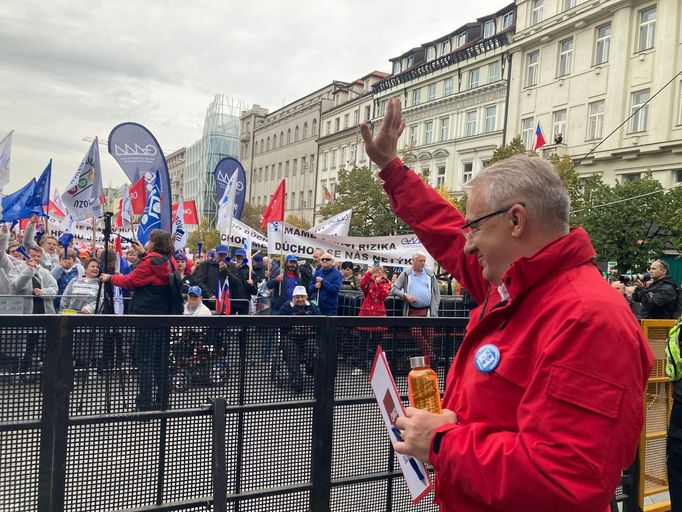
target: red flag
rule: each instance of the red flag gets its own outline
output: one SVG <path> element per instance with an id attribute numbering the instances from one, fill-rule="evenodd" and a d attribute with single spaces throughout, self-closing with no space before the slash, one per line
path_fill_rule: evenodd
<path id="1" fill-rule="evenodd" d="M 536 129 L 536 140 L 534 150 L 535 151 L 546 144 L 546 142 L 544 138 L 540 124 L 540 122 L 538 122 Z"/>
<path id="2" fill-rule="evenodd" d="M 57 205 L 54 200 L 50 200 L 49 202 L 48 209 L 48 213 L 49 215 L 63 219 L 65 216 L 64 212 Z"/>
<path id="3" fill-rule="evenodd" d="M 229 279 L 226 277 L 221 287 L 220 281 L 218 281 L 217 286 L 216 302 L 215 309 L 217 314 L 229 315 L 231 310 L 231 304 L 229 283 Z"/>
<path id="4" fill-rule="evenodd" d="M 191 200 L 187 201 L 184 201 L 184 215 L 183 219 L 185 224 L 189 224 L 198 225 L 198 216 L 197 216 L 195 200 Z M 175 220 L 177 213 L 178 203 L 172 203 L 172 218 Z"/>
<path id="5" fill-rule="evenodd" d="M 260 228 L 264 229 L 268 222 L 279 221 L 284 221 L 285 185 L 285 180 L 283 179 L 275 191 L 269 203 L 263 213 L 261 220 Z"/>
<path id="6" fill-rule="evenodd" d="M 142 177 L 134 184 L 129 188 L 129 192 L 132 208 L 134 214 L 143 214 L 145 209 L 146 201 L 146 186 L 145 179 L 146 178 Z"/>
<path id="7" fill-rule="evenodd" d="M 116 215 L 115 223 L 114 227 L 121 228 L 123 227 L 122 216 L 121 217 L 122 207 L 122 199 L 120 199 L 119 202 L 119 212 L 117 216 Z M 119 239 L 117 237 L 117 244 L 121 242 L 118 242 Z"/>

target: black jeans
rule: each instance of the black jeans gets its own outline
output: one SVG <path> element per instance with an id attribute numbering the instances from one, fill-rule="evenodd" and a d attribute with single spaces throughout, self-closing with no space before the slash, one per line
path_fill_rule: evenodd
<path id="1" fill-rule="evenodd" d="M 168 370 L 168 361 L 163 360 L 163 346 L 168 343 L 169 332 L 161 329 L 155 332 L 145 329 L 136 334 L 136 356 L 138 367 L 138 392 L 136 403 L 138 410 L 149 410 L 160 409 L 162 405 L 164 390 L 162 389 L 163 375 Z"/>
<path id="2" fill-rule="evenodd" d="M 682 512 L 682 402 L 674 401 L 672 407 L 666 447 L 666 457 L 669 487 L 669 491 L 671 502 L 671 512 Z"/>

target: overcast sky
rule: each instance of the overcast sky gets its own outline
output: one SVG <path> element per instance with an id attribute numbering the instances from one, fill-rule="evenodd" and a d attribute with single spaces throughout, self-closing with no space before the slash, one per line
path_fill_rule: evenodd
<path id="1" fill-rule="evenodd" d="M 154 134 L 165 151 L 187 146 L 200 139 L 205 113 L 215 93 L 222 92 L 250 106 L 256 103 L 272 111 L 335 80 L 352 81 L 375 69 L 390 72 L 388 59 L 506 6 L 511 0 L 448 1 L 415 0 L 367 1 L 254 1 L 118 0 L 114 2 L 86 2 L 78 0 L 2 0 L 0 10 L 0 139 L 14 128 L 10 183 L 4 193 L 13 192 L 42 171 L 49 159 L 53 158 L 52 187 L 63 191 L 89 146 L 82 138 L 98 136 L 105 141 L 112 127 L 127 120 L 143 124 Z M 100 146 L 104 185 L 119 185 L 128 181 L 104 146 Z"/>

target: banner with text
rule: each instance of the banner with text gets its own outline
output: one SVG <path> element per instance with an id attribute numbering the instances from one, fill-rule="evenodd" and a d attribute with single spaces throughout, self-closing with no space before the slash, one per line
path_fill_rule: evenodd
<path id="1" fill-rule="evenodd" d="M 250 233 L 252 238 L 252 246 L 255 251 L 260 249 L 261 253 L 266 253 L 268 241 L 262 234 L 238 220 L 234 218 L 232 220 L 232 225 L 229 242 L 227 239 L 227 234 L 221 234 L 221 244 L 227 245 L 233 247 L 237 247 L 241 248 L 246 240 L 247 234 Z"/>
<path id="2" fill-rule="evenodd" d="M 378 259 L 381 265 L 396 266 L 402 267 L 411 265 L 413 254 L 418 250 L 424 252 L 427 256 L 427 266 L 433 268 L 434 261 L 415 234 L 375 237 L 348 237 L 313 234 L 301 228 L 284 223 L 276 222 L 269 222 L 268 227 L 268 253 L 273 255 L 282 253 L 295 255 L 300 258 L 311 259 L 316 247 L 330 253 L 338 261 L 350 261 L 354 263 L 372 265 L 374 260 Z M 285 233 L 282 239 L 282 227 Z"/>
<path id="3" fill-rule="evenodd" d="M 74 235 L 74 243 L 85 242 L 91 244 L 93 239 L 93 229 L 91 219 L 83 221 L 78 221 L 73 223 L 69 232 Z M 54 215 L 50 215 L 48 224 L 49 234 L 58 238 L 65 232 L 61 226 L 62 219 Z M 132 239 L 133 235 L 132 229 L 125 229 L 113 228 L 110 241 L 114 242 L 116 238 L 116 234 L 120 234 L 125 237 Z M 96 243 L 103 244 L 104 240 L 104 228 L 98 226 L 95 230 L 96 235 L 95 238 Z"/>

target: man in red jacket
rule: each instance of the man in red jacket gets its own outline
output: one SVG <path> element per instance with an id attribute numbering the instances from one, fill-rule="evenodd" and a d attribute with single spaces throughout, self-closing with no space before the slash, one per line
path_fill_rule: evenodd
<path id="1" fill-rule="evenodd" d="M 468 187 L 466 219 L 396 157 L 397 142 L 405 124 L 398 99 L 391 99 L 381 129 L 373 138 L 367 125 L 361 127 L 367 153 L 378 166 L 394 211 L 413 228 L 428 251 L 469 291 L 479 306 L 471 312 L 467 333 L 447 376 L 442 415 L 411 409 L 397 423 L 405 441 L 395 444 L 395 450 L 432 463 L 436 473 L 436 500 L 442 511 L 606 511 L 623 469 L 633 462 L 643 421 L 644 388 L 652 366 L 652 355 L 638 324 L 621 297 L 604 281 L 593 261 L 595 253 L 583 228 L 569 229 L 569 197 L 552 165 L 540 158 L 515 157 L 481 170 Z"/>

